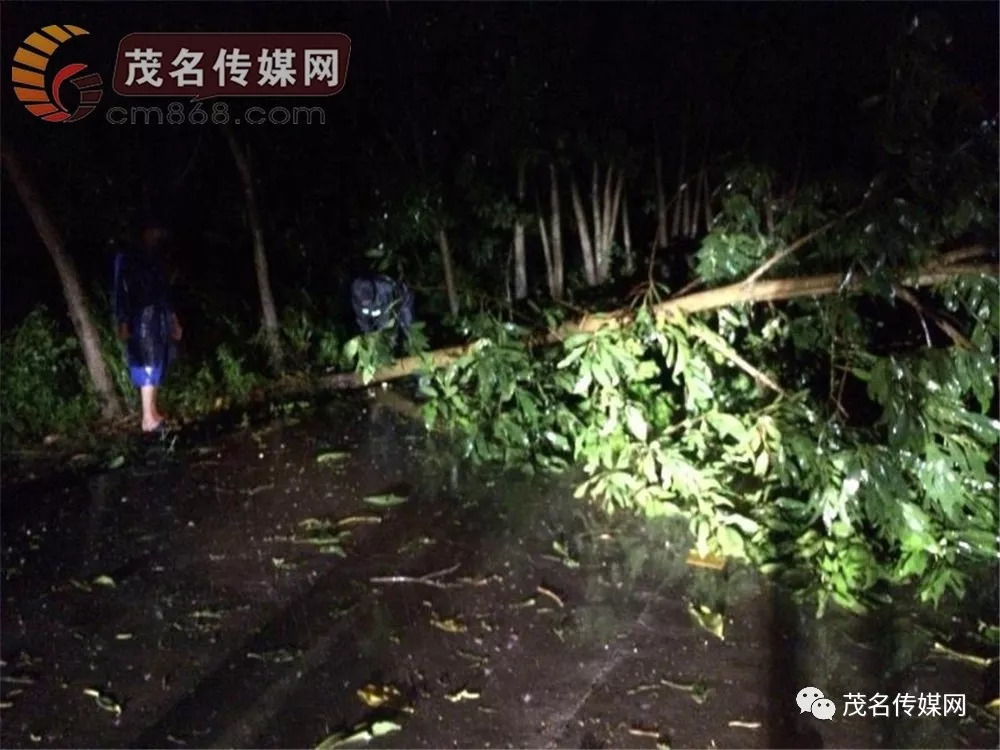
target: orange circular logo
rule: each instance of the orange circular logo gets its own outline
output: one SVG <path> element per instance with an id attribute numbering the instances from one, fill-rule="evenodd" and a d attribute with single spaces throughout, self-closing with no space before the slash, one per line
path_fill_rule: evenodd
<path id="1" fill-rule="evenodd" d="M 12 79 L 17 97 L 33 115 L 50 122 L 75 122 L 89 115 L 96 107 L 102 97 L 102 79 L 98 73 L 85 73 L 87 66 L 81 63 L 68 64 L 50 75 L 47 69 L 53 54 L 62 44 L 74 37 L 90 34 L 85 29 L 70 25 L 49 25 L 27 37 L 15 53 L 12 69 Z M 77 106 L 71 112 L 63 102 L 60 91 L 66 82 L 76 88 L 79 93 Z"/>

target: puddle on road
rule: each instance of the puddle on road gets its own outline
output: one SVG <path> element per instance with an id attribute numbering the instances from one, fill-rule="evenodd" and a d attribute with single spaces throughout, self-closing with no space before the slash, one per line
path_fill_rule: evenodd
<path id="1" fill-rule="evenodd" d="M 296 424 L 273 422 L 234 433 L 179 440 L 173 453 L 160 453 L 42 496 L 4 497 L 2 746 L 97 747 L 313 747 L 330 736 L 369 731 L 372 747 L 503 746 L 740 746 L 995 746 L 996 728 L 978 707 L 995 697 L 989 667 L 928 657 L 934 638 L 905 607 L 858 618 L 833 611 L 820 621 L 746 570 L 714 571 L 687 565 L 688 539 L 676 526 L 600 520 L 583 512 L 565 482 L 472 469 L 445 452 L 442 441 L 394 414 L 391 402 L 344 398 Z M 963 694 L 967 718 L 842 717 L 845 694 L 880 694 L 896 695 Z M 839 706 L 836 719 L 822 722 L 794 705 L 797 691 L 817 686 Z"/>

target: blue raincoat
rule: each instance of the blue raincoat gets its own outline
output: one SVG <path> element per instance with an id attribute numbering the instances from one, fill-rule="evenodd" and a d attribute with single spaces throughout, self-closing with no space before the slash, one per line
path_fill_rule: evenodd
<path id="1" fill-rule="evenodd" d="M 129 335 L 126 344 L 126 357 L 132 383 L 137 387 L 159 386 L 174 353 L 171 332 L 173 313 L 166 276 L 160 260 L 152 253 L 141 248 L 130 252 L 120 253 L 115 257 L 112 302 L 113 314 L 117 325 L 128 324 Z"/>

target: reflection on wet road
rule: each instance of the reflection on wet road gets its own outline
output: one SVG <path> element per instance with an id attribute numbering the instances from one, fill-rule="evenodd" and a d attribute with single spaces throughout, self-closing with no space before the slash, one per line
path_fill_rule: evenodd
<path id="1" fill-rule="evenodd" d="M 122 467 L 50 491 L 24 486 L 4 491 L 2 743 L 6 747 L 313 747 L 332 735 L 360 733 L 373 746 L 424 747 L 463 746 L 851 746 L 910 747 L 994 744 L 995 730 L 970 719 L 816 719 L 794 705 L 799 689 L 814 684 L 841 703 L 844 693 L 965 693 L 970 707 L 983 702 L 983 669 L 926 658 L 928 639 L 904 610 L 862 618 L 834 614 L 819 622 L 747 571 L 696 570 L 685 564 L 687 544 L 677 529 L 621 519 L 612 524 L 582 512 L 566 482 L 472 470 L 453 457 L 442 439 L 397 416 L 390 402 L 357 396 L 341 401 L 300 423 L 277 422 L 204 439 L 181 438 L 172 451 L 153 450 Z"/>

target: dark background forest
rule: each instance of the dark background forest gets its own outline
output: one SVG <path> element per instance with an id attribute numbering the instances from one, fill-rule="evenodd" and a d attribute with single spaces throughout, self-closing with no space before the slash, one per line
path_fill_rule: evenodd
<path id="1" fill-rule="evenodd" d="M 463 168 L 500 194 L 513 192 L 516 157 L 528 149 L 561 150 L 573 161 L 596 149 L 629 148 L 635 244 L 646 248 L 654 228 L 652 151 L 655 131 L 661 140 L 668 188 L 677 174 L 681 137 L 687 136 L 689 167 L 707 153 L 711 165 L 736 155 L 809 180 L 866 173 L 879 158 L 860 135 L 867 125 L 863 100 L 886 89 L 888 50 L 917 9 L 925 20 L 937 16 L 954 37 L 945 53 L 959 75 L 978 88 L 988 112 L 996 112 L 998 11 L 996 3 L 587 3 L 368 3 L 3 3 L 2 39 L 7 76 L 13 51 L 28 33 L 48 23 L 74 23 L 92 32 L 73 51 L 110 82 L 119 39 L 135 31 L 325 31 L 346 33 L 353 43 L 344 92 L 329 99 L 254 100 L 247 105 L 322 106 L 327 124 L 236 127 L 251 154 L 278 306 L 294 303 L 303 289 L 322 308 L 337 314 L 348 276 L 366 264 L 361 255 L 379 236 L 384 204 L 420 180 L 441 185 L 453 215 L 469 210 L 456 177 Z M 106 292 L 115 248 L 130 240 L 143 217 L 155 215 L 174 231 L 177 304 L 188 321 L 224 313 L 256 318 L 254 279 L 238 175 L 222 134 L 215 126 L 110 125 L 102 113 L 111 104 L 169 104 L 168 100 L 123 100 L 107 88 L 100 112 L 72 125 L 44 124 L 27 113 L 4 84 L 2 137 L 21 154 L 90 291 Z M 65 308 L 52 264 L 5 174 L 2 207 L 2 322 L 6 330 L 40 302 L 57 312 Z M 460 222 L 452 243 L 457 265 L 472 270 L 477 239 Z M 432 242 L 398 249 L 412 270 L 436 262 Z M 572 240 L 566 240 L 569 269 L 579 264 Z M 435 309 L 432 290 L 420 301 L 425 311 Z M 489 257 L 479 260 L 481 274 L 492 274 Z M 229 101 L 232 112 L 245 102 Z"/>

